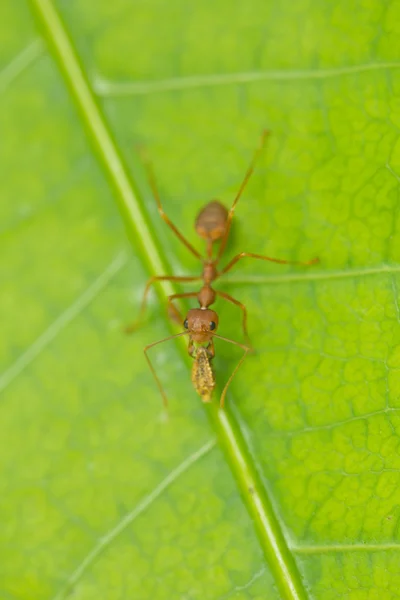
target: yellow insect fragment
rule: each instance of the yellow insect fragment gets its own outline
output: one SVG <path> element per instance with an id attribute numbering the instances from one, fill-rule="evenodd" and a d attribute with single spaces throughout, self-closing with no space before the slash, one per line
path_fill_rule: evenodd
<path id="1" fill-rule="evenodd" d="M 192 382 L 197 392 L 200 396 L 203 402 L 211 402 L 211 398 L 212 392 L 215 386 L 215 380 L 209 356 L 205 347 L 199 346 L 196 350 L 196 352 L 192 369 Z"/>

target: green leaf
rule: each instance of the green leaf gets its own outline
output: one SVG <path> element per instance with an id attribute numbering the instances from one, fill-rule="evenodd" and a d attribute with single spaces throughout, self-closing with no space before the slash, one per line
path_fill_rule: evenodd
<path id="1" fill-rule="evenodd" d="M 178 598 L 193 599 L 252 598 L 385 599 L 398 598 L 400 475 L 399 281 L 400 65 L 397 61 L 400 3 L 360 2 L 351 12 L 346 2 L 220 3 L 146 2 L 75 0 L 16 2 L 5 0 L 0 7 L 1 250 L 2 260 L 0 375 L 0 597 L 7 599 Z M 145 282 L 152 273 L 199 273 L 199 265 L 160 220 L 136 147 L 144 144 L 154 166 L 166 213 L 199 249 L 192 224 L 199 209 L 214 196 L 230 206 L 264 127 L 274 132 L 238 207 L 226 259 L 244 250 L 294 260 L 322 259 L 319 266 L 308 269 L 244 260 L 217 286 L 247 305 L 250 335 L 257 353 L 248 357 L 231 385 L 225 412 L 217 410 L 218 395 L 240 356 L 238 349 L 218 343 L 215 367 L 219 387 L 212 406 L 203 406 L 190 385 L 190 364 L 183 344 L 170 343 L 152 349 L 152 358 L 171 402 L 167 420 L 142 347 L 171 333 L 162 296 L 150 304 L 144 327 L 128 338 L 121 331 L 137 314 Z M 217 301 L 221 335 L 243 342 L 240 310 Z M 163 285 L 163 294 L 178 288 Z"/>

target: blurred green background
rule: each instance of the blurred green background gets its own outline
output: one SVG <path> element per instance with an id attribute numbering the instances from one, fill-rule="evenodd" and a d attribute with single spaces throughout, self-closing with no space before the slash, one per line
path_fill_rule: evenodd
<path id="1" fill-rule="evenodd" d="M 335 599 L 364 600 L 400 598 L 400 327 L 399 323 L 400 183 L 400 2 L 318 0 L 227 2 L 164 0 L 3 0 L 0 5 L 0 215 L 1 219 L 0 462 L 0 600 L 116 600 Z M 153 163 L 166 212 L 200 250 L 192 225 L 199 209 L 214 197 L 230 205 L 264 127 L 274 132 L 238 207 L 226 258 L 244 250 L 300 261 L 319 256 L 322 264 L 309 270 L 244 260 L 219 287 L 245 303 L 249 311 L 249 331 L 257 353 L 248 358 L 229 389 L 226 418 L 202 404 L 192 388 L 182 346 L 171 341 L 151 354 L 170 399 L 169 419 L 165 419 L 159 394 L 143 357 L 142 346 L 172 333 L 163 303 L 154 294 L 144 327 L 131 337 L 122 335 L 123 326 L 135 319 L 146 280 L 153 272 L 197 274 L 200 267 L 160 220 L 136 147 L 144 144 Z M 256 494 L 284 540 L 280 566 L 267 560 L 271 534 L 253 518 L 250 495 L 243 490 L 243 458 L 258 475 Z M 218 301 L 221 334 L 243 342 L 238 309 Z M 220 388 L 241 354 L 235 348 L 218 343 L 215 367 Z"/>

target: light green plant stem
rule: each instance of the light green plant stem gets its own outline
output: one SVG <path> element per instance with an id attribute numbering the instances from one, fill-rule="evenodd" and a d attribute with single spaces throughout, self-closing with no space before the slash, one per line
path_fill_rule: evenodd
<path id="1" fill-rule="evenodd" d="M 142 207 L 123 161 L 95 98 L 58 12 L 49 0 L 31 0 L 32 6 L 44 29 L 44 34 L 65 77 L 91 139 L 100 155 L 107 173 L 117 191 L 118 202 L 129 233 L 141 244 L 149 266 L 152 273 L 164 272 L 165 265 L 158 247 L 145 218 Z M 298 570 L 292 555 L 288 548 L 279 523 L 267 494 L 257 475 L 253 462 L 235 419 L 228 412 L 211 407 L 210 412 L 214 426 L 217 430 L 220 441 L 223 445 L 247 506 L 254 520 L 260 541 L 282 597 L 288 600 L 303 600 L 307 598 Z M 170 283 L 163 283 L 161 287 L 167 295 L 174 291 Z"/>

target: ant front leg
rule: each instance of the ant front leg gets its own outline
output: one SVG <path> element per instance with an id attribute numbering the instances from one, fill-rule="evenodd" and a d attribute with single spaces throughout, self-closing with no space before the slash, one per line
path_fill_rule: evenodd
<path id="1" fill-rule="evenodd" d="M 224 387 L 220 400 L 220 409 L 224 408 L 226 394 L 229 387 L 235 375 L 244 361 L 247 355 L 250 350 L 250 348 L 243 345 L 235 341 L 221 336 L 217 334 L 214 334 L 213 337 L 222 340 L 239 347 L 244 351 L 244 353 L 237 364 Z"/>
<path id="2" fill-rule="evenodd" d="M 249 336 L 247 329 L 247 311 L 246 306 L 225 292 L 217 291 L 216 294 L 231 303 L 237 306 L 241 309 L 243 314 L 242 325 L 244 335 L 246 342 L 252 352 L 253 348 Z"/>
<path id="3" fill-rule="evenodd" d="M 173 303 L 174 299 L 182 298 L 197 297 L 198 293 L 196 292 L 189 292 L 187 293 L 181 293 L 175 294 L 168 296 L 168 314 L 171 319 L 178 324 L 182 325 L 183 321 L 183 317 L 177 308 Z"/>
<path id="4" fill-rule="evenodd" d="M 211 340 L 207 347 L 207 352 L 210 359 L 214 358 L 215 356 L 215 349 L 214 345 L 213 340 Z"/>
<path id="5" fill-rule="evenodd" d="M 155 282 L 164 281 L 191 282 L 201 280 L 201 277 L 195 276 L 171 276 L 167 275 L 165 276 L 154 276 L 149 279 L 147 283 L 144 291 L 138 318 L 135 322 L 125 328 L 125 332 L 129 334 L 134 332 L 139 327 L 143 320 L 147 304 L 149 291 L 150 291 L 151 287 Z M 176 308 L 173 305 L 172 307 L 175 311 L 175 318 L 177 317 L 177 313 L 180 316 Z"/>

